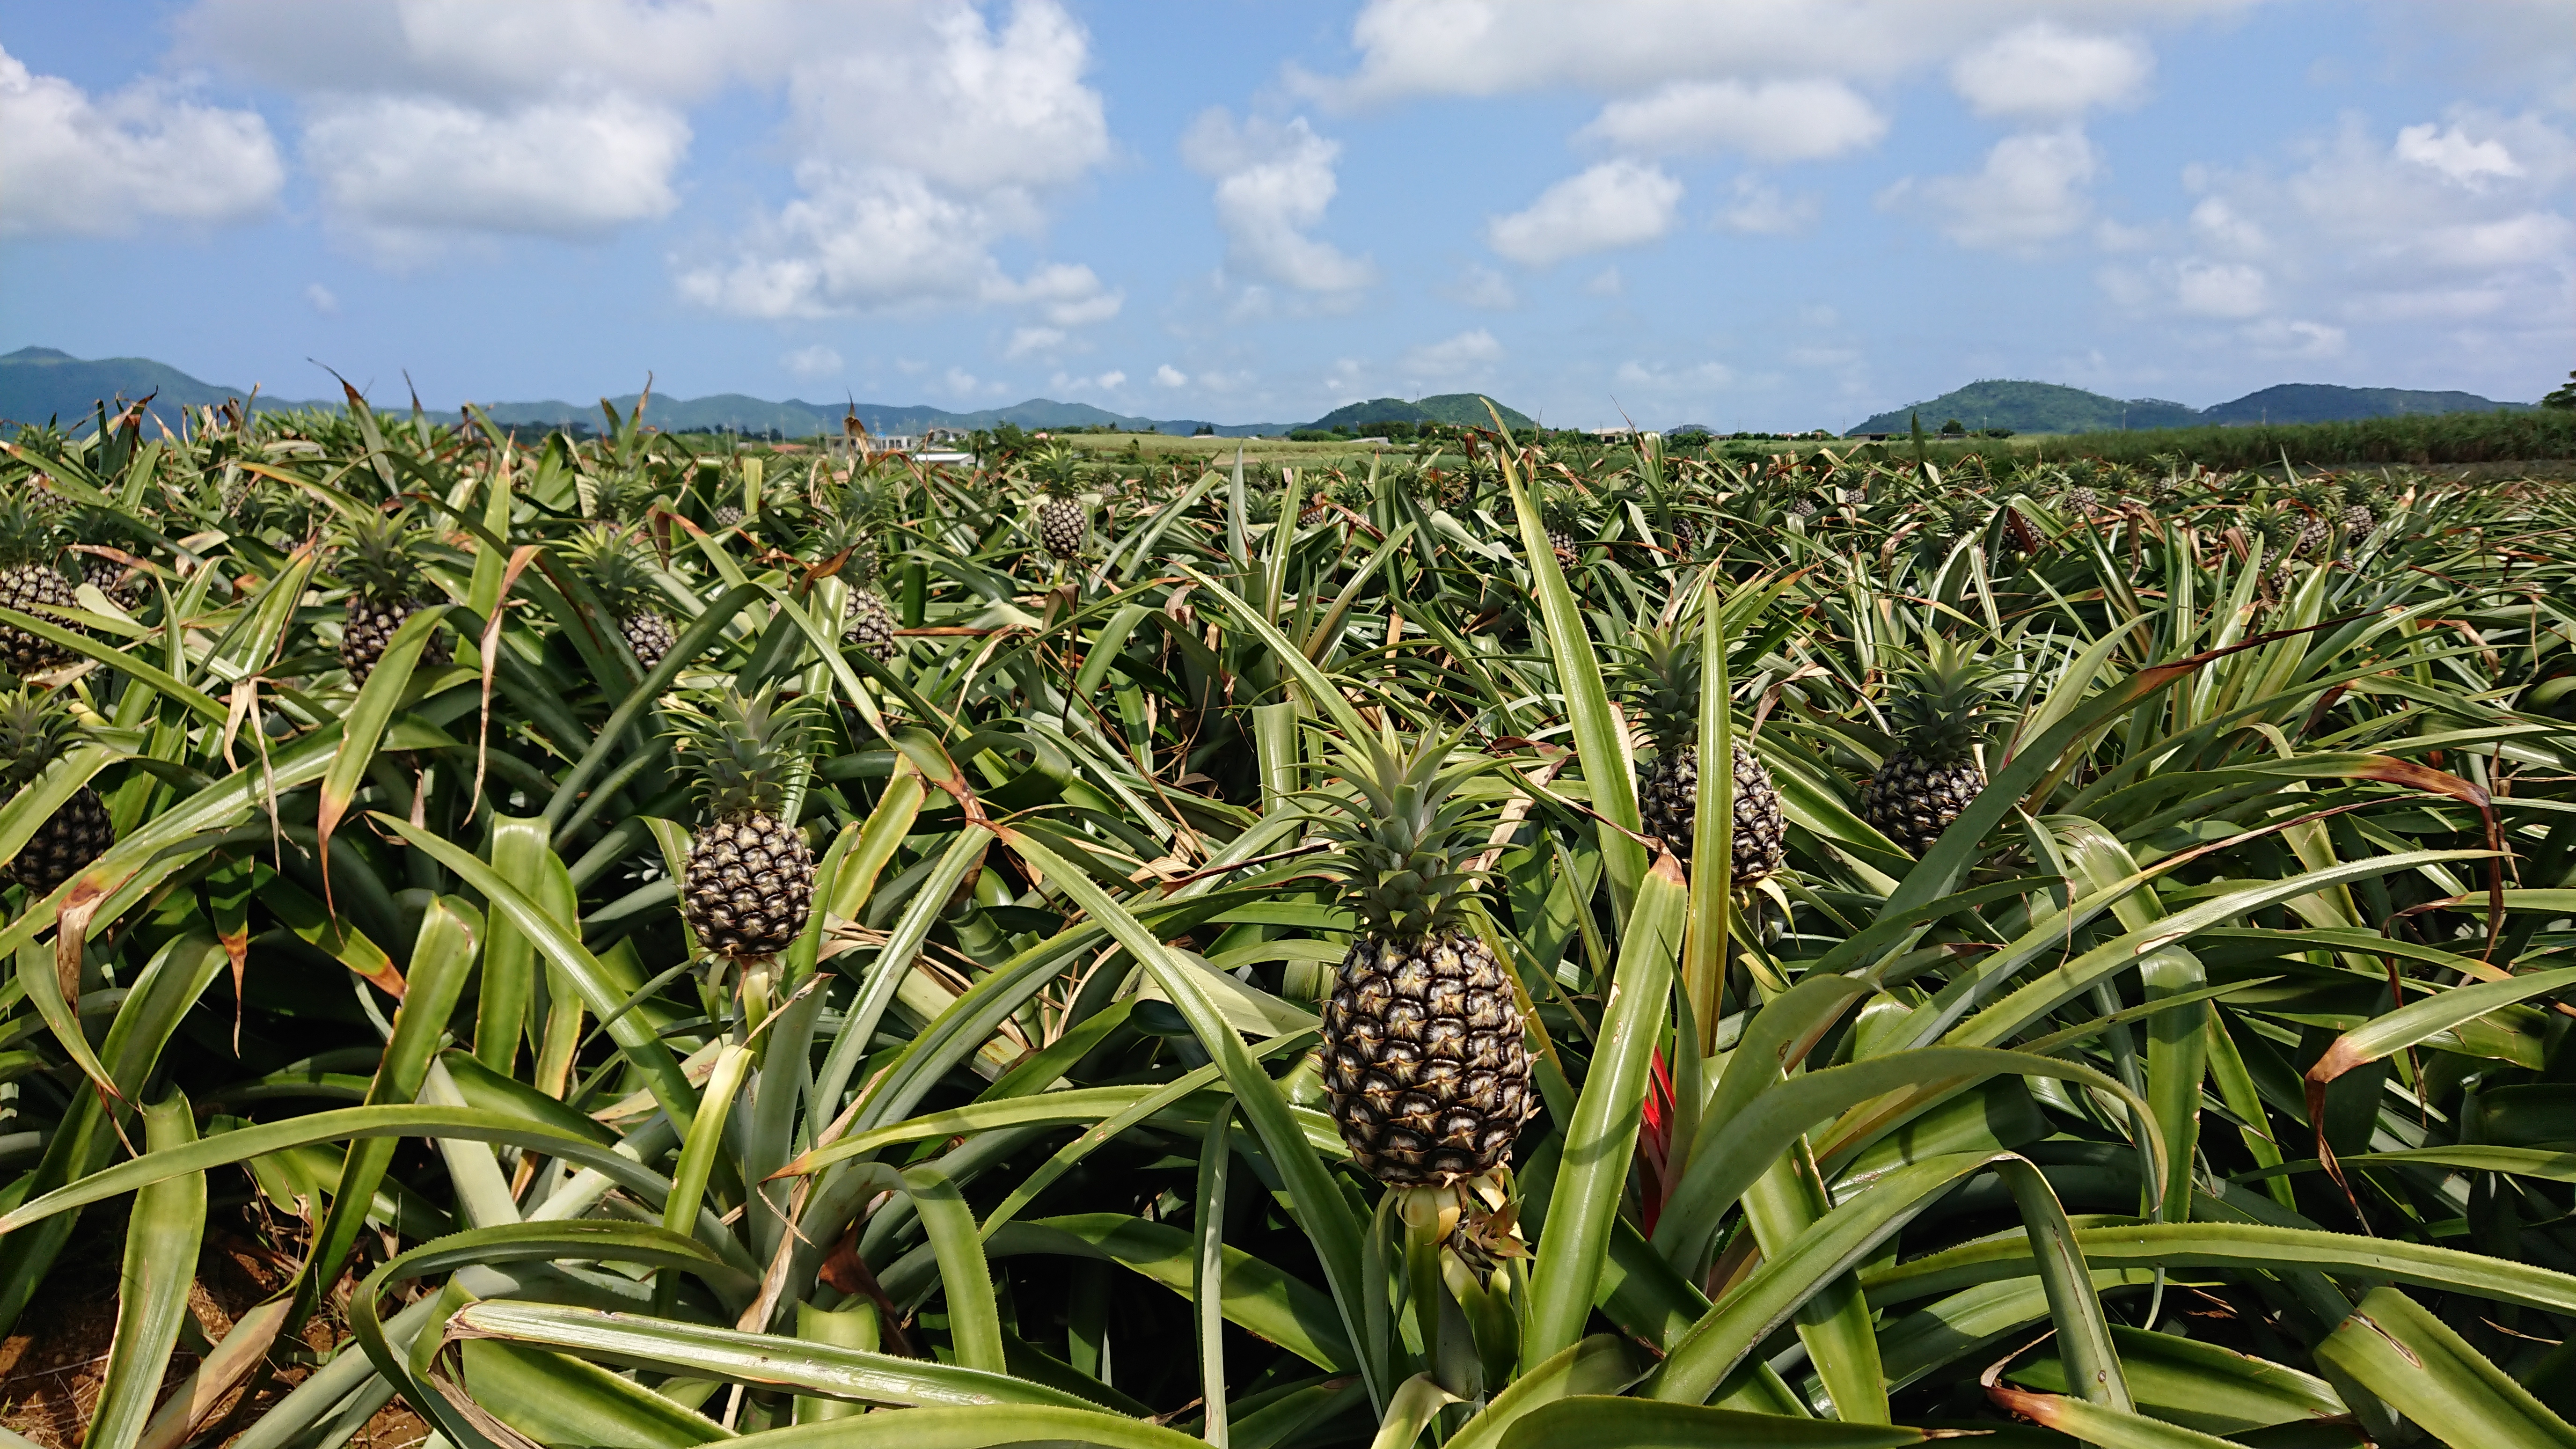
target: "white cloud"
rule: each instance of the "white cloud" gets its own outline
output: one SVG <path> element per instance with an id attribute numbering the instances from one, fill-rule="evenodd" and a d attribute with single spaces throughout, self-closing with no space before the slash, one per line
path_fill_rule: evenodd
<path id="1" fill-rule="evenodd" d="M 324 316 L 338 316 L 341 309 L 339 300 L 331 290 L 319 282 L 314 282 L 305 289 L 304 296 L 309 306 L 318 314 Z"/>
<path id="2" fill-rule="evenodd" d="M 1612 385 L 1630 394 L 1655 398 L 1661 406 L 1677 405 L 1687 396 L 1695 398 L 1731 387 L 1737 379 L 1734 370 L 1719 362 L 1711 361 L 1685 367 L 1671 367 L 1630 360 L 1621 364 L 1612 375 Z"/>
<path id="3" fill-rule="evenodd" d="M 942 382 L 946 389 L 964 400 L 980 395 L 997 395 L 1007 390 L 1008 384 L 1000 381 L 980 379 L 961 367 L 952 365 L 945 372 Z"/>
<path id="4" fill-rule="evenodd" d="M 2525 172 L 2501 140 L 2494 137 L 2473 140 L 2456 124 L 2439 131 L 2432 122 L 2403 128 L 2399 133 L 2392 153 L 2400 160 L 2431 168 L 2458 184 L 2473 187 L 2490 178 L 2520 177 Z"/>
<path id="5" fill-rule="evenodd" d="M 1167 363 L 1157 367 L 1154 377 L 1155 381 L 1163 387 L 1176 389 L 1188 385 L 1190 377 Z"/>
<path id="6" fill-rule="evenodd" d="M 1053 390 L 1064 393 L 1085 392 L 1112 392 L 1124 386 L 1128 378 L 1123 371 L 1109 370 L 1094 377 L 1074 376 L 1061 372 L 1055 374 L 1051 383 Z"/>
<path id="7" fill-rule="evenodd" d="M 97 99 L 60 77 L 33 74 L 23 63 L 0 48 L 0 233 L 124 234 L 156 219 L 213 224 L 248 219 L 272 207 L 284 182 L 284 168 L 266 122 L 255 112 L 200 105 L 163 86 L 146 83 Z"/>
<path id="8" fill-rule="evenodd" d="M 511 234 L 590 239 L 669 216 L 680 204 L 693 110 L 741 93 L 785 98 L 773 149 L 791 165 L 797 191 L 784 205 L 752 214 L 729 243 L 696 242 L 670 262 L 683 298 L 752 316 L 810 315 L 930 304 L 1029 308 L 1057 328 L 1102 320 L 1121 300 L 1084 269 L 1069 282 L 1052 266 L 1014 278 L 992 258 L 1005 238 L 1041 236 L 1052 201 L 1112 155 L 1103 96 L 1089 84 L 1090 38 L 1060 0 L 557 0 L 199 0 L 177 23 L 183 54 L 294 96 L 305 116 L 301 149 L 330 218 L 403 261 L 470 237 Z"/>
<path id="9" fill-rule="evenodd" d="M 2567 214 L 2568 186 L 2576 177 L 2576 138 L 2551 119 L 2459 107 L 2440 120 L 2376 132 L 2357 116 L 2296 149 L 2286 169 L 2263 162 L 2187 169 L 2183 183 L 2197 194 L 2186 227 L 2163 232 L 2167 252 L 2102 274 L 2108 300 L 2144 319 L 2215 317 L 2239 324 L 2226 332 L 2182 330 L 2188 342 L 2279 358 L 2326 359 L 2370 350 L 2357 341 L 2369 328 L 2410 323 L 2408 362 L 2456 376 L 2548 375 L 2550 361 L 2576 342 L 2566 298 L 2576 278 L 2576 221 Z"/>
<path id="10" fill-rule="evenodd" d="M 1061 329 L 1038 326 L 1026 326 L 1015 329 L 1004 351 L 1004 357 L 1014 359 L 1029 355 L 1050 352 L 1064 344 L 1070 335 Z"/>
<path id="11" fill-rule="evenodd" d="M 2102 171 L 2099 153 L 2082 131 L 2073 128 L 2008 136 L 1992 147 L 1981 170 L 1973 175 L 1901 180 L 1881 194 L 1881 204 L 1892 209 L 1918 209 L 1929 213 L 1940 230 L 1960 245 L 1976 248 L 2026 251 L 2080 229 L 2091 214 L 2087 186 Z"/>
<path id="12" fill-rule="evenodd" d="M 1470 263 L 1457 278 L 1443 289 L 1445 295 L 1468 306 L 1486 310 L 1507 310 L 1518 306 L 1520 299 L 1509 279 L 1499 270 L 1477 263 Z"/>
<path id="13" fill-rule="evenodd" d="M 841 354 L 829 345 L 817 343 L 786 353 L 779 361 L 790 372 L 802 378 L 826 378 L 838 375 L 844 370 L 845 363 Z"/>
<path id="14" fill-rule="evenodd" d="M 2015 28 L 1986 45 L 1956 58 L 1950 69 L 1951 84 L 1978 114 L 2036 120 L 2069 120 L 2094 107 L 2133 103 L 2142 96 L 2155 67 L 2153 53 L 2135 38 L 2074 32 L 2043 18 Z"/>
<path id="15" fill-rule="evenodd" d="M 1731 148 L 1765 161 L 1822 159 L 1876 143 L 1886 132 L 1889 122 L 1870 103 L 1838 79 L 1800 79 L 1753 83 L 1731 80 L 1673 82 L 1637 99 L 1611 101 L 1577 137 L 1631 152 L 1670 153 Z"/>
<path id="16" fill-rule="evenodd" d="M 2344 328 L 2310 321 L 2274 319 L 2250 325 L 2239 333 L 2245 343 L 2264 355 L 2283 358 L 2320 359 L 2341 355 L 2347 348 L 2347 335 Z"/>
<path id="17" fill-rule="evenodd" d="M 1506 355 L 1503 345 L 1486 329 L 1478 328 L 1408 350 L 1400 365 L 1405 374 L 1423 382 L 1466 382 L 1481 378 Z M 1356 377 L 1356 366 L 1345 359 L 1340 368 L 1344 374 Z"/>
<path id="18" fill-rule="evenodd" d="M 1320 224 L 1338 186 L 1334 165 L 1340 145 L 1314 133 L 1303 116 L 1282 124 L 1255 117 L 1238 124 L 1223 107 L 1203 111 L 1181 139 L 1182 158 L 1195 170 L 1215 179 L 1214 204 L 1219 223 L 1228 235 L 1228 258 L 1238 267 L 1264 278 L 1313 293 L 1348 293 L 1370 285 L 1377 274 L 1366 256 L 1353 256 L 1307 233 Z"/>
<path id="19" fill-rule="evenodd" d="M 1720 229 L 1746 235 L 1792 235 L 1811 230 L 1822 217 L 1822 196 L 1811 193 L 1789 196 L 1753 174 L 1739 174 L 1733 181 L 1734 200 L 1718 212 L 1713 220 Z"/>
<path id="20" fill-rule="evenodd" d="M 1683 190 L 1682 184 L 1655 166 L 1620 158 L 1599 164 L 1546 190 L 1527 210 L 1489 220 L 1486 239 L 1497 253 L 1526 265 L 1543 266 L 1577 255 L 1657 240 L 1671 229 Z"/>
<path id="21" fill-rule="evenodd" d="M 2183 311 L 2198 316 L 2241 318 L 2261 315 L 2270 308 L 2269 279 L 2262 270 L 2245 263 L 2216 263 L 2194 259 L 2180 264 L 2175 270 L 2174 297 Z"/>
<path id="22" fill-rule="evenodd" d="M 1760 0 L 1590 0 L 1575 6 L 1556 0 L 1369 0 L 1352 24 L 1350 38 L 1360 62 L 1347 77 L 1320 77 L 1291 72 L 1291 85 L 1338 104 L 1380 103 L 1419 95 L 1492 96 L 1568 87 L 1616 95 L 1640 94 L 1669 81 L 1734 77 L 1751 83 L 1788 74 L 1882 83 L 1945 61 L 1968 45 L 2036 20 L 2055 19 L 2100 30 L 2163 26 L 2249 8 L 2252 0 Z"/>
<path id="23" fill-rule="evenodd" d="M 601 236 L 624 224 L 666 216 L 679 204 L 671 179 L 691 140 L 690 126 L 676 110 L 615 94 L 580 100 L 543 101 L 496 111 L 437 97 L 388 95 L 329 100 L 319 106 L 304 132 L 301 158 L 317 176 L 327 210 L 396 254 L 417 251 L 455 233 L 528 233 L 577 238 Z"/>
<path id="24" fill-rule="evenodd" d="M 1625 289 L 1624 279 L 1618 267 L 1614 265 L 1602 270 L 1584 283 L 1583 290 L 1588 294 L 1599 296 L 1617 296 L 1623 294 Z"/>

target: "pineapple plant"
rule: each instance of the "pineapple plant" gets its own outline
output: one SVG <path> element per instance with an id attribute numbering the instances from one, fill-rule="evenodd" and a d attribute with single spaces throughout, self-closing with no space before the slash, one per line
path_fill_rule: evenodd
<path id="1" fill-rule="evenodd" d="M 847 587 L 842 620 L 843 641 L 859 648 L 881 664 L 892 659 L 898 650 L 893 611 L 879 584 L 882 565 L 872 525 L 880 509 L 873 498 L 855 490 L 845 501 L 844 511 L 816 532 L 810 551 L 819 564 L 843 557 L 840 575 Z"/>
<path id="2" fill-rule="evenodd" d="M 27 494 L 0 500 L 0 606 L 42 618 L 78 608 L 75 585 L 58 568 L 57 528 L 53 514 Z M 22 679 L 70 663 L 76 656 L 62 645 L 5 622 L 0 622 L 0 658 L 4 658 L 9 672 Z"/>
<path id="3" fill-rule="evenodd" d="M 40 825 L 13 858 L 0 865 L 0 875 L 26 887 L 32 899 L 46 896 L 114 845 L 116 834 L 102 798 L 86 784 Z M 0 695 L 0 788 L 12 795 L 30 785 L 64 752 L 74 735 L 74 720 L 60 698 L 24 688 Z"/>
<path id="4" fill-rule="evenodd" d="M 1487 818 L 1457 788 L 1487 762 L 1454 762 L 1452 741 L 1426 737 L 1407 750 L 1389 733 L 1349 748 L 1337 765 L 1354 794 L 1323 828 L 1336 847 L 1331 867 L 1361 923 L 1333 980 L 1323 1014 L 1321 1061 L 1330 1112 L 1357 1165 L 1381 1182 L 1400 1187 L 1449 1187 L 1503 1167 L 1522 1126 L 1538 1108 L 1524 1026 L 1505 966 L 1465 919 L 1464 904 L 1479 883 L 1464 858 L 1483 843 Z"/>
<path id="5" fill-rule="evenodd" d="M 1570 561 L 1578 555 L 1582 525 L 1577 509 L 1574 491 L 1570 488 L 1552 487 L 1545 490 L 1539 501 L 1541 520 L 1551 547 L 1557 555 Z"/>
<path id="6" fill-rule="evenodd" d="M 1864 819 L 1910 854 L 1921 856 L 1983 791 L 1987 781 L 1976 754 L 1993 694 L 1993 672 L 1967 645 L 1935 637 L 1911 667 L 1906 687 L 1892 707 L 1896 744 L 1860 790 L 1860 812 Z"/>
<path id="7" fill-rule="evenodd" d="M 610 611 L 621 638 L 648 672 L 665 658 L 677 640 L 673 622 L 660 606 L 658 590 L 638 541 L 627 530 L 599 523 L 585 530 L 574 546 L 575 553 L 601 603 Z"/>
<path id="8" fill-rule="evenodd" d="M 1697 737 L 1703 671 L 1697 642 L 1671 629 L 1644 629 L 1618 666 L 1657 753 L 1639 782 L 1639 807 L 1645 832 L 1662 840 L 1685 865 L 1692 859 L 1700 794 Z M 1767 768 L 1740 737 L 1732 741 L 1733 803 L 1729 843 L 1731 880 L 1737 889 L 1749 888 L 1783 868 L 1784 816 L 1777 789 Z"/>
<path id="9" fill-rule="evenodd" d="M 344 605 L 344 624 L 339 656 L 354 686 L 363 686 L 403 622 L 419 610 L 442 602 L 420 559 L 421 538 L 407 510 L 393 514 L 369 514 L 351 521 L 340 534 L 337 571 L 350 590 Z M 445 639 L 436 637 L 422 655 L 423 661 L 442 661 L 449 656 Z"/>
<path id="10" fill-rule="evenodd" d="M 139 604 L 144 571 L 103 553 L 83 551 L 79 553 L 80 581 L 93 587 L 128 612 Z M 87 506 L 74 512 L 71 529 L 78 542 L 91 548 L 109 548 L 138 558 L 143 548 L 129 521 L 113 510 Z"/>
<path id="11" fill-rule="evenodd" d="M 786 810 L 788 791 L 804 772 L 809 710 L 802 700 L 780 703 L 771 687 L 747 697 L 728 687 L 693 700 L 673 701 L 673 738 L 708 820 L 690 835 L 680 892 L 683 916 L 707 951 L 730 962 L 766 959 L 787 948 L 803 930 L 812 908 L 814 862 L 809 846 Z"/>

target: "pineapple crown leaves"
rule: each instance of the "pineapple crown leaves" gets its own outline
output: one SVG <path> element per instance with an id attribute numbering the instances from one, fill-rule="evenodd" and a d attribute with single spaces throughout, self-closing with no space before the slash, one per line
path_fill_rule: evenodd
<path id="1" fill-rule="evenodd" d="M 370 512 L 353 518 L 343 527 L 337 540 L 340 554 L 335 571 L 357 593 L 369 598 L 409 600 L 422 594 L 427 580 L 417 550 L 422 538 L 408 509 L 389 514 Z"/>
<path id="2" fill-rule="evenodd" d="M 621 614 L 639 597 L 649 594 L 654 584 L 644 551 L 630 530 L 596 523 L 582 531 L 572 545 L 572 553 L 604 603 Z"/>
<path id="3" fill-rule="evenodd" d="M 1679 628 L 1640 628 L 1612 662 L 1612 671 L 1642 713 L 1647 731 L 1660 753 L 1668 757 L 1696 742 L 1704 666 L 1697 640 Z"/>
<path id="4" fill-rule="evenodd" d="M 1490 827 L 1493 804 L 1489 797 L 1461 792 L 1459 786 L 1501 763 L 1481 754 L 1460 757 L 1460 734 L 1420 737 L 1408 747 L 1389 728 L 1377 736 L 1341 744 L 1329 769 L 1349 786 L 1349 793 L 1307 792 L 1333 809 L 1320 820 L 1320 833 L 1336 847 L 1323 873 L 1345 885 L 1345 896 L 1367 930 L 1386 936 L 1418 938 L 1456 925 L 1462 899 L 1476 888 L 1482 873 L 1464 869 L 1463 860 L 1482 844 Z"/>
<path id="5" fill-rule="evenodd" d="M 0 695 L 0 784 L 14 791 L 34 781 L 56 759 L 62 755 L 76 732 L 76 722 L 61 701 L 42 691 L 23 688 Z"/>
<path id="6" fill-rule="evenodd" d="M 58 549 L 59 517 L 25 491 L 13 490 L 10 496 L 0 499 L 0 564 L 11 565 L 34 563 L 51 559 Z"/>
<path id="7" fill-rule="evenodd" d="M 1907 686 L 1890 711 L 1901 744 L 1917 758 L 1938 766 L 1967 758 L 1993 722 L 1988 712 L 1999 689 L 1996 668 L 1978 657 L 1971 645 L 1935 636 L 1907 671 Z"/>
<path id="8" fill-rule="evenodd" d="M 1068 444 L 1058 442 L 1050 444 L 1031 458 L 1028 464 L 1028 475 L 1048 498 L 1071 499 L 1080 494 L 1086 469 L 1080 453 Z"/>
<path id="9" fill-rule="evenodd" d="M 773 684 L 747 697 L 732 687 L 666 699 L 664 706 L 671 739 L 709 816 L 719 821 L 756 813 L 781 815 L 789 788 L 807 767 L 807 744 L 817 714 L 813 699 L 802 696 L 780 702 Z"/>

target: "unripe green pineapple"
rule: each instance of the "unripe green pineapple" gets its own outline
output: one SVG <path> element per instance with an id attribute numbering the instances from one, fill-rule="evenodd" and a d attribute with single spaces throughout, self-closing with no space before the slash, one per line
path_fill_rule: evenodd
<path id="1" fill-rule="evenodd" d="M 1562 558 L 1570 561 L 1577 556 L 1582 543 L 1581 535 L 1586 531 L 1578 510 L 1575 492 L 1570 488 L 1543 486 L 1538 503 L 1541 520 L 1551 548 Z"/>
<path id="2" fill-rule="evenodd" d="M 660 606 L 660 595 L 640 546 L 629 532 L 606 525 L 593 525 L 575 543 L 574 550 L 602 604 L 610 610 L 622 639 L 647 671 L 659 664 L 676 641 L 673 623 Z"/>
<path id="3" fill-rule="evenodd" d="M 337 573 L 351 589 L 344 606 L 344 630 L 338 654 L 354 686 L 363 686 L 403 622 L 416 611 L 444 602 L 422 566 L 418 552 L 423 540 L 408 510 L 392 515 L 370 514 L 352 521 L 342 532 Z M 435 638 L 423 653 L 423 662 L 440 662 L 449 657 L 445 638 Z"/>
<path id="4" fill-rule="evenodd" d="M 819 566 L 840 558 L 839 575 L 847 589 L 842 618 L 842 638 L 881 664 L 890 661 L 898 651 L 893 611 L 880 586 L 882 563 L 876 528 L 886 509 L 880 495 L 866 489 L 852 489 L 841 501 L 841 511 L 812 534 L 805 552 Z"/>
<path id="5" fill-rule="evenodd" d="M 25 886 L 32 897 L 44 897 L 115 844 L 115 833 L 102 799 L 86 784 L 35 830 L 21 850 L 0 867 L 0 875 Z M 37 779 L 69 746 L 75 733 L 74 720 L 58 698 L 23 688 L 0 697 L 0 798 L 13 797 Z"/>
<path id="6" fill-rule="evenodd" d="M 804 772 L 809 710 L 802 699 L 781 706 L 768 688 L 747 699 L 730 688 L 670 705 L 682 764 L 692 775 L 708 819 L 691 837 L 681 887 L 682 914 L 709 952 L 732 961 L 769 958 L 794 943 L 809 917 L 813 893 L 813 857 L 802 834 L 785 813 L 788 788 Z"/>
<path id="7" fill-rule="evenodd" d="M 1692 859 L 1700 794 L 1697 737 L 1703 671 L 1697 641 L 1670 629 L 1644 629 L 1617 667 L 1657 752 L 1639 781 L 1639 806 L 1644 832 L 1662 840 L 1685 865 Z M 1729 841 L 1731 882 L 1737 890 L 1747 888 L 1780 870 L 1785 862 L 1785 818 L 1771 773 L 1740 737 L 1732 741 L 1733 801 Z"/>
<path id="8" fill-rule="evenodd" d="M 1892 707 L 1898 743 L 1860 791 L 1861 816 L 1910 854 L 1920 856 L 1983 791 L 1987 781 L 1974 753 L 1987 725 L 1987 708 L 1993 697 L 1993 673 L 1968 646 L 1935 637 L 1911 670 L 1908 685 Z"/>
<path id="9" fill-rule="evenodd" d="M 1408 750 L 1390 733 L 1346 748 L 1334 768 L 1356 793 L 1323 828 L 1340 848 L 1330 860 L 1361 923 L 1323 1009 L 1322 1063 L 1330 1110 L 1356 1163 L 1383 1183 L 1442 1188 L 1501 1167 L 1537 1103 L 1522 1019 L 1506 968 L 1464 919 L 1460 903 L 1478 884 L 1464 859 L 1481 845 L 1491 822 L 1485 806 L 1456 792 L 1464 779 L 1491 767 L 1484 759 L 1455 760 L 1452 741 L 1425 738 Z"/>
<path id="10" fill-rule="evenodd" d="M 56 511 L 42 506 L 35 495 L 24 491 L 0 501 L 0 606 L 68 626 L 59 614 L 78 608 L 75 585 L 59 568 L 59 542 Z M 0 620 L 0 660 L 20 680 L 70 663 L 78 657 L 65 646 Z"/>

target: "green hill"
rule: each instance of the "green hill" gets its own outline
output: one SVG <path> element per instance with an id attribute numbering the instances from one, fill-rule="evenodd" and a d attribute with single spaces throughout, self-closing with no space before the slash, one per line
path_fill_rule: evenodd
<path id="1" fill-rule="evenodd" d="M 1929 400 L 1877 414 L 1850 430 L 1849 434 L 1907 433 L 1911 416 L 1919 415 L 1928 433 L 1954 418 L 1970 429 L 2004 427 L 2019 432 L 2083 432 L 2185 426 L 2201 421 L 2197 410 L 2185 404 L 2156 399 L 2120 400 L 2072 387 L 2031 381 L 1985 380 Z"/>
<path id="2" fill-rule="evenodd" d="M 2467 392 L 2345 387 L 2319 384 L 2282 384 L 2203 410 L 2200 421 L 2227 425 L 2355 421 L 2368 418 L 2420 414 L 2529 409 L 2531 404 L 2500 402 Z"/>
<path id="3" fill-rule="evenodd" d="M 1492 428 L 1493 416 L 1487 412 L 1487 399 L 1481 394 L 1463 393 L 1430 396 L 1409 402 L 1389 396 L 1343 406 L 1304 426 L 1312 430 L 1347 427 L 1356 432 L 1387 422 L 1423 423 L 1431 422 L 1455 426 Z M 1513 409 L 1494 404 L 1506 425 L 1515 428 L 1536 426 L 1531 418 Z"/>
<path id="4" fill-rule="evenodd" d="M 2530 404 L 2499 402 L 2466 392 L 2347 387 L 2321 384 L 2279 384 L 2203 410 L 2160 399 L 2121 400 L 2067 386 L 2027 381 L 1983 380 L 1933 399 L 1876 414 L 1845 434 L 1907 433 L 1911 416 L 1919 415 L 1928 433 L 1954 418 L 1971 430 L 2002 426 L 2018 432 L 2064 433 L 2126 431 L 2189 426 L 2339 422 L 2389 416 L 2528 409 Z"/>

